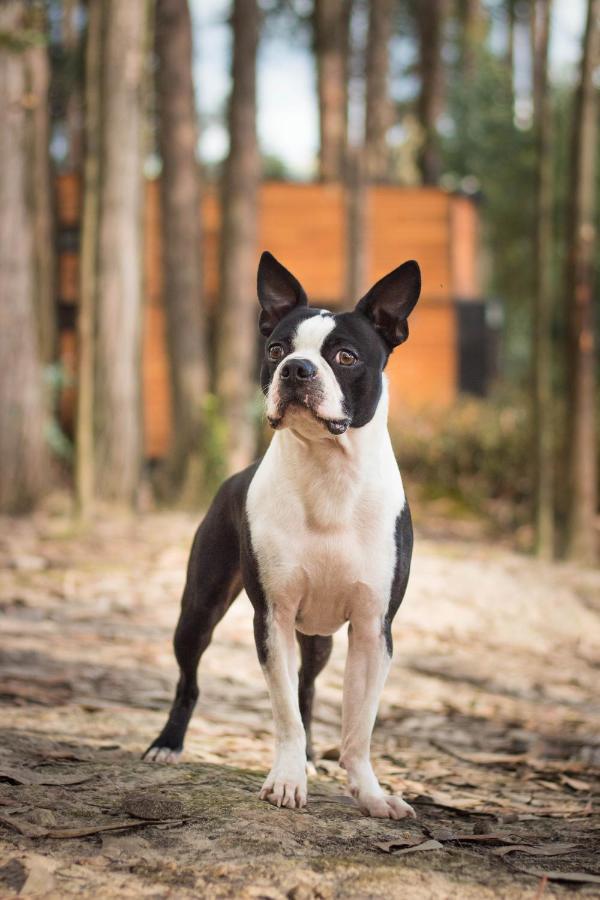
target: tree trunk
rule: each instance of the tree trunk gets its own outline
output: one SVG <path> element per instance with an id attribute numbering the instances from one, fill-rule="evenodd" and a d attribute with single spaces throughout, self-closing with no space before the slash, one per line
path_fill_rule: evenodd
<path id="1" fill-rule="evenodd" d="M 97 266 L 99 218 L 101 107 L 102 13 L 102 0 L 89 0 L 85 63 L 85 149 L 83 179 L 83 212 L 81 234 L 79 307 L 77 324 L 78 358 L 76 435 L 75 446 L 75 484 L 77 504 L 80 515 L 85 518 L 91 514 L 95 492 L 94 421 L 94 406 L 95 334 L 97 303 Z"/>
<path id="2" fill-rule="evenodd" d="M 315 0 L 313 16 L 314 50 L 316 56 L 320 135 L 319 162 L 319 176 L 322 181 L 337 181 L 343 179 L 347 138 L 348 76 L 348 56 L 351 0 Z"/>
<path id="3" fill-rule="evenodd" d="M 230 472 L 246 466 L 252 459 L 255 451 L 256 437 L 253 409 L 256 382 L 257 312 L 256 300 L 257 208 L 259 173 L 259 160 L 256 130 L 256 56 L 259 32 L 259 10 L 256 0 L 234 0 L 232 19 L 233 36 L 232 85 L 228 116 L 230 147 L 224 170 L 222 197 L 222 222 L 220 246 L 220 283 L 219 336 L 217 358 L 217 387 L 227 430 L 227 466 Z"/>
<path id="4" fill-rule="evenodd" d="M 103 4 L 102 114 L 100 164 L 100 214 L 98 240 L 98 288 L 96 382 L 96 479 L 99 496 L 132 505 L 138 488 L 142 453 L 141 399 L 141 221 L 143 203 L 142 176 L 142 148 L 144 56 L 146 50 L 147 0 L 130 0 L 126 3 L 106 0 Z"/>
<path id="5" fill-rule="evenodd" d="M 535 510 L 536 546 L 538 555 L 544 558 L 552 558 L 554 554 L 554 456 L 553 419 L 554 401 L 552 379 L 552 330 L 553 308 L 552 271 L 553 243 L 552 224 L 553 208 L 552 135 L 552 112 L 548 86 L 548 54 L 552 0 L 536 0 L 533 6 L 534 60 L 534 81 L 533 88 L 536 155 L 536 181 L 535 288 L 532 329 L 534 372 L 533 386 L 534 460 L 536 475 Z"/>
<path id="6" fill-rule="evenodd" d="M 392 34 L 392 19 L 393 5 L 392 0 L 379 0 L 369 4 L 369 19 L 366 56 L 366 106 L 365 139 L 366 170 L 368 179 L 374 181 L 387 181 L 390 176 L 390 151 L 387 139 L 387 133 L 393 121 L 393 110 L 389 90 L 389 46 Z"/>
<path id="7" fill-rule="evenodd" d="M 594 562 L 597 558 L 597 534 L 595 527 L 598 497 L 597 486 L 597 449 L 595 425 L 595 371 L 593 273 L 596 241 L 595 210 L 597 163 L 597 132 L 598 90 L 594 83 L 593 74 L 600 61 L 600 0 L 588 0 L 587 18 L 583 47 L 580 80 L 575 99 L 572 140 L 570 200 L 566 276 L 566 300 L 568 323 L 568 372 L 569 394 L 567 428 L 568 474 L 567 556 L 581 561 Z"/>
<path id="8" fill-rule="evenodd" d="M 444 81 L 441 51 L 446 8 L 446 0 L 421 0 L 417 5 L 417 23 L 419 35 L 419 71 L 421 84 L 417 107 L 419 121 L 422 132 L 422 141 L 418 161 L 423 183 L 427 185 L 437 184 L 441 173 L 441 163 L 438 144 L 437 121 L 442 110 Z"/>
<path id="9" fill-rule="evenodd" d="M 483 19 L 480 0 L 459 0 L 458 6 L 459 20 L 460 73 L 463 78 L 468 80 L 474 76 L 477 46 L 483 37 Z"/>
<path id="10" fill-rule="evenodd" d="M 157 92 L 159 119 L 159 147 L 162 160 L 161 193 L 161 224 L 165 282 L 165 300 L 173 408 L 173 441 L 169 468 L 174 486 L 188 502 L 199 502 L 203 490 L 202 463 L 202 440 L 203 406 L 208 386 L 207 353 L 201 277 L 201 233 L 199 167 L 196 157 L 197 127 L 192 76 L 192 40 L 190 15 L 187 0 L 158 0 L 156 10 Z"/>
<path id="11" fill-rule="evenodd" d="M 73 73 L 64 88 L 66 95 L 66 107 L 64 113 L 68 146 L 64 167 L 69 172 L 79 172 L 82 166 L 83 154 L 84 128 L 88 125 L 83 121 L 82 96 L 82 83 L 77 74 L 79 70 L 79 57 L 81 50 L 81 31 L 79 24 L 82 15 L 81 0 L 62 0 L 61 42 L 69 62 L 69 69 Z M 94 0 L 87 0 L 87 9 L 94 4 Z"/>
<path id="12" fill-rule="evenodd" d="M 55 258 L 52 190 L 52 175 L 49 153 L 50 134 L 49 103 L 50 68 L 47 48 L 45 43 L 46 23 L 43 11 L 35 9 L 35 19 L 31 24 L 42 40 L 31 46 L 27 52 L 28 90 L 31 113 L 30 120 L 30 136 L 31 184 L 30 199 L 34 223 L 34 251 L 35 259 L 34 280 L 35 304 L 42 361 L 47 365 L 56 360 Z"/>
<path id="13" fill-rule="evenodd" d="M 34 505 L 43 493 L 47 477 L 47 459 L 44 441 L 45 409 L 41 354 L 36 317 L 35 290 L 36 257 L 35 252 L 35 223 L 30 205 L 33 165 L 30 134 L 32 111 L 28 102 L 27 57 L 31 35 L 26 18 L 26 4 L 17 0 L 7 0 L 0 5 L 0 121 L 3 125 L 0 129 L 0 511 L 10 513 L 24 512 Z"/>
<path id="14" fill-rule="evenodd" d="M 514 98 L 515 94 L 514 83 L 514 59 L 516 20 L 516 4 L 517 0 L 506 0 L 507 32 L 506 53 L 505 57 L 506 61 L 506 66 L 509 73 L 510 83 L 511 108 L 514 112 Z"/>

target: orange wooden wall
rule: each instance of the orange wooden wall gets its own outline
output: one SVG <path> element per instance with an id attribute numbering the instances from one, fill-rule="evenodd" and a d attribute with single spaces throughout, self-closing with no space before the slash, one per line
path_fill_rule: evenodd
<path id="1" fill-rule="evenodd" d="M 424 282 L 421 299 L 410 321 L 410 340 L 396 351 L 389 363 L 391 417 L 396 418 L 403 408 L 448 405 L 456 398 L 458 366 L 455 301 L 479 298 L 477 263 L 478 216 L 472 200 L 433 188 L 407 188 L 380 186 L 367 189 L 365 197 L 365 288 L 409 257 L 419 260 Z M 346 199 L 343 185 L 264 183 L 260 192 L 258 257 L 263 248 L 271 251 L 301 280 L 313 304 L 349 309 L 358 298 L 346 298 Z M 144 328 L 144 407 L 147 456 L 160 458 L 168 448 L 170 429 L 170 402 L 162 287 L 159 183 L 148 182 L 144 235 L 144 278 L 146 302 Z M 207 192 L 202 204 L 204 289 L 209 309 L 217 304 L 219 216 L 216 194 Z M 59 218 L 64 228 L 74 227 L 79 219 L 79 188 L 72 175 L 59 179 Z M 61 253 L 59 265 L 59 294 L 61 302 L 77 303 L 78 255 L 70 250 Z M 72 354 L 72 339 L 65 338 L 65 345 Z"/>

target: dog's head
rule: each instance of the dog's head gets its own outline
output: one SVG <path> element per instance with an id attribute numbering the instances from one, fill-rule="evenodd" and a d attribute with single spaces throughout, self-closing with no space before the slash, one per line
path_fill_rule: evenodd
<path id="1" fill-rule="evenodd" d="M 261 307 L 259 329 L 266 339 L 261 374 L 261 386 L 267 398 L 267 416 L 272 428 L 281 428 L 301 422 L 305 425 L 317 423 L 320 431 L 325 428 L 333 435 L 342 435 L 349 427 L 362 428 L 374 415 L 382 392 L 382 373 L 391 351 L 408 337 L 408 317 L 416 305 L 420 292 L 420 269 L 415 261 L 406 262 L 377 282 L 359 302 L 352 312 L 337 314 L 309 307 L 306 293 L 296 278 L 269 253 L 264 252 L 258 270 L 258 296 Z"/>

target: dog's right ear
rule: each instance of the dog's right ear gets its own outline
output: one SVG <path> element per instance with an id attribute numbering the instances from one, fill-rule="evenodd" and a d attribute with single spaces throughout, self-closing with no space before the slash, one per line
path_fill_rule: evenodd
<path id="1" fill-rule="evenodd" d="M 261 307 L 259 322 L 259 331 L 265 336 L 269 336 L 279 322 L 289 313 L 296 308 L 307 306 L 308 301 L 304 290 L 296 278 L 269 252 L 265 251 L 261 256 L 258 269 L 257 280 L 258 297 Z"/>

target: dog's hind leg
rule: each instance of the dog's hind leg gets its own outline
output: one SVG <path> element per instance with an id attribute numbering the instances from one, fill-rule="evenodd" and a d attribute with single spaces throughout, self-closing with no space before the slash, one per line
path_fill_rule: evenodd
<path id="1" fill-rule="evenodd" d="M 181 671 L 175 697 L 166 725 L 144 754 L 145 760 L 162 762 L 176 762 L 182 750 L 186 730 L 198 697 L 197 670 L 202 655 L 210 643 L 213 631 L 241 589 L 239 550 L 239 536 L 230 512 L 230 491 L 221 489 L 196 533 L 191 551 L 180 614 L 174 637 L 174 652 Z"/>
<path id="2" fill-rule="evenodd" d="M 306 742 L 307 758 L 310 762 L 314 762 L 311 730 L 312 716 L 315 688 L 315 680 L 326 664 L 330 656 L 333 644 L 332 636 L 306 635 L 296 632 L 301 654 L 301 666 L 299 672 L 299 707 L 306 734 Z"/>

